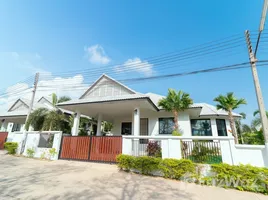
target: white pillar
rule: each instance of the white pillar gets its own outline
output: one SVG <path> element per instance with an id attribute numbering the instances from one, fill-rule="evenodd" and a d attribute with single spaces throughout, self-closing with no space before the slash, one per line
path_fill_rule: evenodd
<path id="1" fill-rule="evenodd" d="M 102 119 L 102 115 L 100 113 L 98 116 L 97 130 L 97 136 L 101 136 L 102 135 L 101 132 Z"/>
<path id="2" fill-rule="evenodd" d="M 1 127 L 1 131 L 7 131 L 7 125 L 8 125 L 6 121 L 3 121 Z"/>
<path id="3" fill-rule="evenodd" d="M 129 139 L 123 136 L 122 147 L 122 154 L 128 155 L 132 155 L 132 140 L 134 139 Z"/>
<path id="4" fill-rule="evenodd" d="M 211 120 L 211 124 L 212 136 L 214 137 L 218 137 L 218 133 L 217 128 L 216 119 L 215 118 L 211 118 L 210 122 Z"/>
<path id="5" fill-rule="evenodd" d="M 80 116 L 80 112 L 76 112 L 74 119 L 72 130 L 72 136 L 77 136 L 79 131 Z"/>
<path id="6" fill-rule="evenodd" d="M 140 134 L 140 110 L 141 109 L 137 108 L 135 110 L 134 108 L 133 123 L 133 135 L 135 136 L 139 136 Z"/>

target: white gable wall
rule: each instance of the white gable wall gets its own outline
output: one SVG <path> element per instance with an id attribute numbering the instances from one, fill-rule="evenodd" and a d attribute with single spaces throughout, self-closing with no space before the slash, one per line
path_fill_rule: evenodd
<path id="1" fill-rule="evenodd" d="M 92 97 L 100 97 L 111 96 L 115 96 L 133 94 L 133 92 L 132 92 L 121 85 L 105 77 L 104 77 L 99 80 L 99 82 L 92 88 L 91 88 L 83 98 L 84 99 Z"/>
<path id="2" fill-rule="evenodd" d="M 13 107 L 10 111 L 16 111 L 27 110 L 28 108 L 22 101 L 18 101 Z"/>

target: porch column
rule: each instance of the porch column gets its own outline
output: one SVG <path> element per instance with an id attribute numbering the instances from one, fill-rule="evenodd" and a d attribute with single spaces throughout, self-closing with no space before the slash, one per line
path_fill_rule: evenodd
<path id="1" fill-rule="evenodd" d="M 101 132 L 102 118 L 102 114 L 99 114 L 98 117 L 97 130 L 97 136 L 101 136 L 102 135 Z"/>
<path id="2" fill-rule="evenodd" d="M 80 116 L 80 112 L 76 112 L 74 119 L 72 130 L 72 136 L 77 136 L 79 131 Z"/>
<path id="3" fill-rule="evenodd" d="M 1 131 L 7 131 L 7 126 L 8 124 L 5 119 L 4 121 L 3 119 L 1 127 Z"/>
<path id="4" fill-rule="evenodd" d="M 133 119 L 133 135 L 135 136 L 139 136 L 140 134 L 140 110 L 139 108 L 135 108 L 134 110 Z"/>

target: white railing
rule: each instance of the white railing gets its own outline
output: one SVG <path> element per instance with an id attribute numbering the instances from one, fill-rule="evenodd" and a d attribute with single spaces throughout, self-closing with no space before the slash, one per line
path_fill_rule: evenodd
<path id="1" fill-rule="evenodd" d="M 212 147 L 214 148 L 218 148 L 221 154 L 221 158 L 223 163 L 227 163 L 232 165 L 245 164 L 250 164 L 255 166 L 264 167 L 268 167 L 268 163 L 267 148 L 263 145 L 235 145 L 233 137 L 227 136 L 229 137 L 221 136 L 216 137 L 206 136 L 144 136 L 122 136 L 123 138 L 122 153 L 124 154 L 136 156 L 148 155 L 150 151 L 148 145 L 141 141 L 147 140 L 147 143 L 153 142 L 158 143 L 150 146 L 161 147 L 161 158 L 172 158 L 179 159 L 183 158 L 182 150 L 184 151 L 186 150 L 182 148 L 189 148 L 187 147 L 182 147 L 182 141 L 212 141 L 206 144 L 208 148 Z M 188 153 L 191 153 L 192 149 L 188 149 Z"/>

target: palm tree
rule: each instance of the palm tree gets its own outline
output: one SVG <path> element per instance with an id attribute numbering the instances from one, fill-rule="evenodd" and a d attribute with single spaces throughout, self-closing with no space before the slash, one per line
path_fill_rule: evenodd
<path id="1" fill-rule="evenodd" d="M 57 130 L 61 130 L 63 131 L 70 128 L 69 125 L 67 116 L 62 113 L 61 110 L 56 107 L 56 104 L 62 102 L 70 100 L 72 98 L 65 96 L 61 97 L 58 99 L 56 94 L 54 92 L 52 95 L 52 104 L 55 108 L 51 110 L 49 110 L 46 108 L 41 108 L 37 109 L 30 114 L 29 117 L 28 121 L 26 123 L 26 130 L 28 130 L 30 126 L 31 125 L 34 129 L 35 130 L 40 131 L 44 130 L 46 131 Z"/>
<path id="2" fill-rule="evenodd" d="M 237 109 L 240 105 L 245 104 L 246 104 L 246 100 L 242 98 L 240 99 L 238 99 L 235 97 L 233 92 L 228 92 L 226 96 L 222 95 L 220 95 L 213 100 L 219 103 L 216 105 L 217 109 L 222 109 L 228 112 L 229 119 L 231 127 L 232 134 L 234 137 L 236 145 L 238 143 L 237 132 L 236 134 L 235 124 L 232 111 L 235 109 Z"/>
<path id="3" fill-rule="evenodd" d="M 252 124 L 251 124 L 254 129 L 255 127 L 255 129 L 259 127 L 261 127 L 262 123 L 261 119 L 259 116 L 257 117 L 256 118 L 252 120 Z M 259 112 L 261 111 L 257 110 L 252 114 L 255 116 L 259 115 L 261 113 Z M 268 121 L 268 111 L 266 111 L 266 116 Z"/>
<path id="4" fill-rule="evenodd" d="M 61 96 L 59 99 L 55 93 L 50 94 L 52 95 L 52 103 L 55 108 L 58 102 L 59 103 L 65 102 L 71 100 L 71 98 L 67 96 Z"/>
<path id="5" fill-rule="evenodd" d="M 180 112 L 188 108 L 193 104 L 193 100 L 191 99 L 189 94 L 182 91 L 181 90 L 177 92 L 173 89 L 170 89 L 169 88 L 167 97 L 162 99 L 158 102 L 158 105 L 165 109 L 165 110 L 169 112 L 173 112 L 174 118 L 174 123 L 175 125 L 174 130 L 178 132 L 179 131 L 178 118 L 179 112 Z"/>

